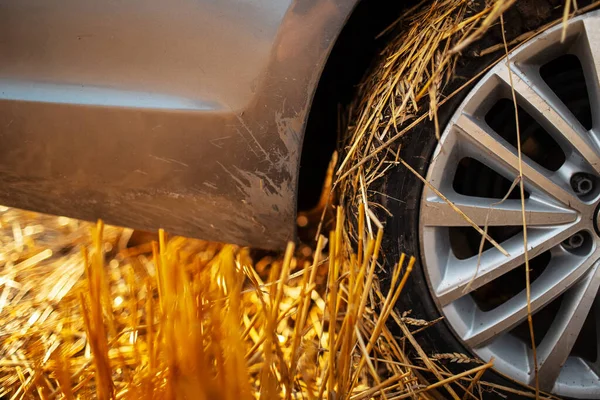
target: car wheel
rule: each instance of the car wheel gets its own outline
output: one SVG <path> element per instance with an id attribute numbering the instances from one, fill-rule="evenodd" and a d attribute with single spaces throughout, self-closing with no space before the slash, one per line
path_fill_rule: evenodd
<path id="1" fill-rule="evenodd" d="M 443 316 L 442 320 L 416 336 L 428 354 L 461 353 L 487 361 L 493 358 L 495 375 L 489 378 L 507 384 L 534 385 L 533 354 L 528 325 L 520 187 L 514 184 L 518 176 L 517 133 L 511 83 L 517 99 L 524 183 L 531 293 L 530 302 L 533 318 L 540 390 L 571 398 L 600 398 L 600 298 L 600 275 L 600 12 L 589 12 L 570 21 L 565 41 L 561 41 L 562 25 L 554 26 L 513 50 L 508 57 L 494 66 L 458 100 L 440 110 L 443 133 L 438 142 L 432 124 L 423 124 L 410 132 L 402 142 L 401 157 L 430 182 L 424 186 L 418 178 L 401 166 L 383 178 L 381 203 L 394 215 L 388 219 L 384 246 L 389 262 L 393 263 L 401 252 L 417 256 L 417 265 L 397 307 L 401 313 L 410 310 L 411 316 L 431 321 Z M 491 236 L 508 255 L 486 241 L 480 253 L 481 235 L 435 192 L 442 193 Z M 476 69 L 469 67 L 471 76 L 488 65 L 481 62 Z"/>

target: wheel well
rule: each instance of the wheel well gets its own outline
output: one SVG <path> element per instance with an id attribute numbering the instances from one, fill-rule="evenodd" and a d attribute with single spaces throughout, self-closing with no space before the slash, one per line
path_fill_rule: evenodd
<path id="1" fill-rule="evenodd" d="M 331 156 L 337 145 L 340 110 L 345 110 L 351 103 L 357 86 L 367 71 L 374 57 L 385 44 L 385 40 L 377 39 L 377 35 L 397 19 L 402 11 L 413 5 L 416 1 L 361 0 L 355 9 L 338 37 L 326 63 L 313 99 L 307 123 L 302 150 L 298 192 L 298 210 L 309 210 L 317 204 L 321 193 L 326 172 Z"/>

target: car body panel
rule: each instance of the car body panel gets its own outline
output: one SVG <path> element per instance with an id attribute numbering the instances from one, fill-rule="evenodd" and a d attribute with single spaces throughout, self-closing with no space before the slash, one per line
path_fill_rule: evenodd
<path id="1" fill-rule="evenodd" d="M 0 200 L 0 204 L 90 220 L 101 218 L 107 222 L 143 229 L 164 228 L 172 233 L 275 249 L 294 238 L 298 173 L 304 129 L 314 91 L 328 54 L 357 0 L 102 0 L 0 0 Z"/>

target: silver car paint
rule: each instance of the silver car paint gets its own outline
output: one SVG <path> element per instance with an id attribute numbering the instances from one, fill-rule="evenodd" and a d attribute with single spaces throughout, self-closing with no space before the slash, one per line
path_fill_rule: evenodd
<path id="1" fill-rule="evenodd" d="M 0 204 L 91 220 L 102 217 L 106 222 L 146 229 L 162 227 L 171 232 L 215 240 L 275 248 L 294 238 L 299 158 L 306 119 L 319 76 L 335 40 L 357 0 L 0 0 Z"/>

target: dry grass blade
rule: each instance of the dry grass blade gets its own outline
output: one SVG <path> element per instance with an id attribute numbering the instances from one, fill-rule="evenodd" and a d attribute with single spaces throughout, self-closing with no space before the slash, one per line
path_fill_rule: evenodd
<path id="1" fill-rule="evenodd" d="M 487 370 L 493 366 L 493 362 L 491 361 L 485 364 L 449 377 L 441 380 L 426 387 L 422 389 L 417 390 L 414 394 L 403 394 L 389 399 L 392 400 L 397 400 L 407 398 L 413 395 L 432 390 L 440 386 L 448 385 L 450 383 L 458 380 L 466 376 L 474 374 L 479 374 L 479 372 Z"/>
<path id="2" fill-rule="evenodd" d="M 487 240 L 495 247 L 505 256 L 511 256 L 504 248 L 488 235 L 486 231 L 482 229 L 476 224 L 461 210 L 457 207 L 445 196 L 437 189 L 428 182 L 412 167 L 407 163 L 401 159 L 398 161 L 405 167 L 435 193 L 439 197 L 447 203 L 450 207 L 470 224 L 475 230 L 481 234 L 483 239 Z"/>
<path id="3" fill-rule="evenodd" d="M 509 66 L 508 72 L 512 98 L 514 106 L 516 128 L 517 144 L 518 166 L 518 172 L 521 206 L 521 212 L 523 232 L 523 245 L 525 265 L 525 275 L 527 306 L 527 316 L 530 338 L 532 349 L 534 369 L 534 379 L 535 383 L 536 397 L 539 397 L 539 387 L 538 366 L 537 353 L 532 316 L 531 301 L 531 292 L 530 269 L 528 250 L 526 214 L 524 181 L 523 172 L 522 150 L 518 108 L 516 93 L 514 87 L 512 74 L 512 70 Z M 504 27 L 504 20 L 501 15 L 502 36 L 505 49 L 507 65 L 510 65 L 510 61 Z"/>
<path id="4" fill-rule="evenodd" d="M 96 394 L 99 400 L 105 400 L 114 397 L 114 390 L 111 376 L 112 370 L 108 355 L 108 342 L 104 314 L 113 310 L 102 310 L 102 305 L 111 300 L 105 298 L 106 279 L 104 273 L 104 265 L 102 239 L 104 225 L 99 221 L 92 233 L 92 238 L 94 246 L 94 252 L 89 260 L 86 251 L 84 258 L 86 269 L 89 294 L 88 299 L 81 293 L 81 307 L 89 343 L 94 357 L 96 384 Z"/>

